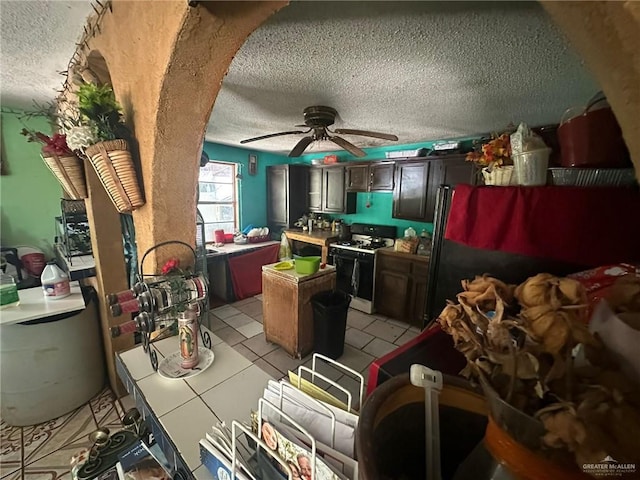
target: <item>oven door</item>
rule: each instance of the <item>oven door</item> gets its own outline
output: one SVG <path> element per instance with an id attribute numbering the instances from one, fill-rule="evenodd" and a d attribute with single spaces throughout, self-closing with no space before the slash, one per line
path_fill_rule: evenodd
<path id="1" fill-rule="evenodd" d="M 373 300 L 374 285 L 374 264 L 375 256 L 373 252 L 369 253 L 359 252 L 333 247 L 330 252 L 329 262 L 336 267 L 337 283 L 336 288 L 349 294 L 355 297 L 371 301 Z"/>

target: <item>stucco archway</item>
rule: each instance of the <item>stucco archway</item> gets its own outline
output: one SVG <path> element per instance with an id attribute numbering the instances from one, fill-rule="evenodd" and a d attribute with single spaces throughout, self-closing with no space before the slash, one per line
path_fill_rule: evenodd
<path id="1" fill-rule="evenodd" d="M 195 195 L 201 146 L 206 126 L 222 81 L 235 53 L 251 33 L 270 16 L 289 2 L 283 1 L 261 2 L 196 2 L 192 8 L 184 1 L 141 1 L 113 0 L 111 13 L 103 18 L 99 33 L 88 41 L 89 50 L 100 50 L 108 65 L 113 85 L 138 142 L 142 176 L 147 204 L 134 213 L 138 251 L 143 252 L 155 244 L 168 240 L 181 240 L 193 245 L 195 238 Z M 640 171 L 640 4 L 625 2 L 543 2 L 544 6 L 587 63 L 606 93 L 622 127 L 639 179 Z M 108 258 L 101 258 L 99 251 L 112 249 L 108 238 L 97 240 L 98 276 L 112 276 L 103 286 L 113 292 L 127 288 L 126 277 L 115 278 Z M 120 323 L 106 315 L 102 322 L 110 325 Z M 97 194 L 89 203 L 105 202 Z M 99 225 L 91 224 L 92 231 L 100 231 Z M 170 252 L 163 251 L 164 258 L 155 259 L 161 263 Z M 108 352 L 107 357 L 112 365 L 112 354 Z M 111 371 L 112 385 L 116 375 Z M 99 224 L 100 217 L 92 220 Z"/>

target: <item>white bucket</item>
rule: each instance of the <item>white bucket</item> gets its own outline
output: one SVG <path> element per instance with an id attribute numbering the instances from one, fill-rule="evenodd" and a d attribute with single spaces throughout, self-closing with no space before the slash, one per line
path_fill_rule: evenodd
<path id="1" fill-rule="evenodd" d="M 547 181 L 547 175 L 548 161 L 551 149 L 547 148 L 543 148 L 518 154 L 512 154 L 512 158 L 514 163 L 517 182 L 519 185 L 532 186 L 546 185 Z"/>

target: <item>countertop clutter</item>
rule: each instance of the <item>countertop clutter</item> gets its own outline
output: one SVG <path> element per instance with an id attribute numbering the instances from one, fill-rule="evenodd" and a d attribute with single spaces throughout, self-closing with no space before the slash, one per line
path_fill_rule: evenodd
<path id="1" fill-rule="evenodd" d="M 46 299 L 44 295 L 41 287 L 35 287 L 18 291 L 20 300 L 19 305 L 3 309 L 0 318 L 0 325 L 9 325 L 28 321 L 41 319 L 61 314 L 83 310 L 85 307 L 85 302 L 78 282 L 75 281 L 71 283 L 71 295 L 57 300 Z"/>
<path id="2" fill-rule="evenodd" d="M 219 246 L 207 245 L 207 258 L 220 257 L 256 249 L 279 243 L 276 241 L 265 241 L 267 242 L 253 243 L 241 244 L 227 243 Z"/>

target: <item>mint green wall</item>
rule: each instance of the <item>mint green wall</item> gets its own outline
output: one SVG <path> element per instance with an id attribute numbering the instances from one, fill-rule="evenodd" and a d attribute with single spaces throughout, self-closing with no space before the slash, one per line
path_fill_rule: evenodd
<path id="1" fill-rule="evenodd" d="M 239 215 L 240 227 L 243 228 L 250 224 L 257 226 L 263 226 L 267 224 L 266 201 L 266 166 L 289 163 L 287 156 L 233 147 L 209 142 L 205 142 L 203 148 L 211 160 L 219 161 L 232 162 L 239 165 L 239 172 L 242 177 L 238 182 L 239 196 Z M 248 163 L 250 154 L 257 154 L 257 175 L 249 175 Z"/>
<path id="2" fill-rule="evenodd" d="M 298 158 L 292 159 L 284 155 L 262 152 L 213 143 L 205 142 L 203 147 L 211 160 L 225 161 L 239 164 L 242 178 L 239 182 L 240 214 L 240 224 L 242 228 L 250 224 L 258 226 L 266 224 L 266 167 L 270 165 L 303 163 L 310 164 L 313 159 L 323 157 L 329 154 L 336 154 L 340 162 L 377 160 L 384 159 L 386 151 L 412 150 L 420 148 L 431 148 L 434 142 L 426 142 L 404 145 L 394 145 L 364 149 L 367 153 L 366 157 L 360 158 L 354 157 L 344 150 L 304 155 Z M 419 234 L 423 228 L 432 233 L 433 224 L 410 221 L 392 218 L 392 192 L 387 192 L 357 193 L 357 210 L 355 214 L 343 215 L 335 215 L 331 218 L 343 218 L 349 223 L 364 223 L 397 226 L 397 236 L 402 236 L 404 231 L 407 227 L 412 226 Z M 258 170 L 256 176 L 248 175 L 248 156 L 255 153 L 258 157 Z M 471 142 L 469 138 L 459 139 L 466 143 Z M 370 198 L 370 207 L 365 206 Z"/>
<path id="3" fill-rule="evenodd" d="M 43 250 L 48 258 L 52 256 L 52 248 L 55 231 L 55 217 L 60 215 L 60 199 L 62 195 L 62 189 L 52 173 L 48 170 L 40 156 L 41 144 L 27 142 L 27 138 L 19 134 L 23 126 L 17 115 L 10 113 L 1 113 L 1 121 L 3 161 L 6 161 L 8 175 L 0 176 L 1 222 L 0 241 L 3 246 L 29 245 Z M 44 117 L 26 121 L 29 128 L 49 134 L 52 128 Z"/>

